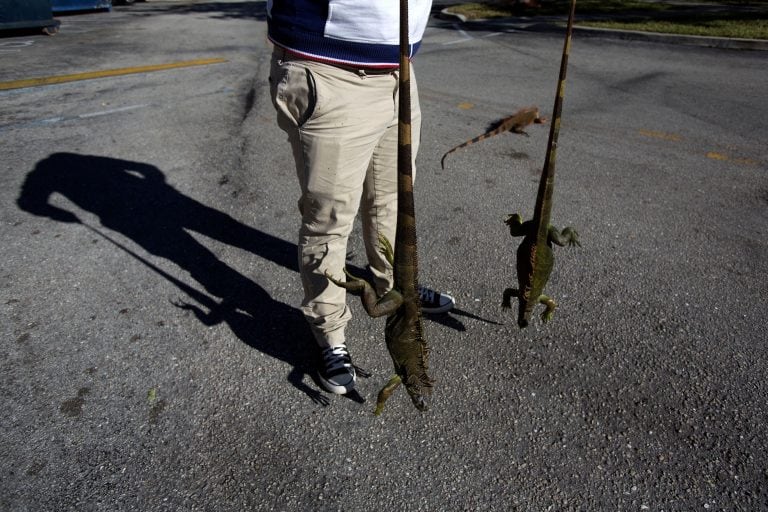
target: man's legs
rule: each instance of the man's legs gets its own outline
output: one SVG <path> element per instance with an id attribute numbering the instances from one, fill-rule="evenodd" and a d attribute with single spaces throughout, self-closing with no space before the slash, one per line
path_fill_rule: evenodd
<path id="1" fill-rule="evenodd" d="M 299 205 L 302 215 L 299 243 L 300 270 L 305 294 L 302 309 L 320 346 L 326 348 L 344 344 L 344 328 L 350 317 L 344 290 L 330 283 L 325 273 L 341 278 L 345 260 L 347 239 L 360 203 L 364 182 L 376 147 L 392 122 L 396 81 L 391 75 L 366 76 L 324 64 L 287 58 L 278 50 L 273 58 L 271 78 L 273 100 L 278 113 L 278 123 L 287 133 L 293 149 L 301 191 Z M 382 206 L 396 204 L 396 181 L 391 179 L 378 184 L 384 187 L 376 193 Z"/>

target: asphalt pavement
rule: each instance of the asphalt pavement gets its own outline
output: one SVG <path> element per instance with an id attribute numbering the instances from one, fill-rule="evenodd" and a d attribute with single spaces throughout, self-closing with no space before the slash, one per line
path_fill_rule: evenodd
<path id="1" fill-rule="evenodd" d="M 502 134 L 452 154 L 440 169 L 440 158 L 449 148 L 481 133 L 490 121 L 535 104 L 547 115 L 554 97 L 563 31 L 471 24 L 433 17 L 414 65 L 424 119 L 415 186 L 421 281 L 456 296 L 457 309 L 425 318 L 435 387 L 430 410 L 420 414 L 401 391 L 391 397 L 382 416 L 372 416 L 376 393 L 393 372 L 383 342 L 383 320 L 371 321 L 355 300 L 348 341 L 356 364 L 366 371 L 355 396 L 341 397 L 323 392 L 313 377 L 316 352 L 299 309 L 301 290 L 296 264 L 297 188 L 288 142 L 276 125 L 269 94 L 264 1 L 155 0 L 102 13 L 65 16 L 58 36 L 0 36 L 0 84 L 81 74 L 82 80 L 0 90 L 0 440 L 0 511 L 474 510 L 768 510 L 768 349 L 764 324 L 768 275 L 768 139 L 764 52 L 577 35 L 572 46 L 558 153 L 553 221 L 580 231 L 581 248 L 558 248 L 548 291 L 559 303 L 553 322 L 518 329 L 514 315 L 500 307 L 502 289 L 514 284 L 515 247 L 503 220 L 512 212 L 531 212 L 546 145 L 548 125 L 530 126 L 528 137 Z M 364 270 L 358 225 L 352 235 L 353 271 Z"/>

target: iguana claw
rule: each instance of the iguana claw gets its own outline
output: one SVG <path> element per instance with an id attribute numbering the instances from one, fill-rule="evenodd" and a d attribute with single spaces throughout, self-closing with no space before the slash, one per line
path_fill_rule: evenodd
<path id="1" fill-rule="evenodd" d="M 387 237 L 382 234 L 378 234 L 378 239 L 380 247 L 379 248 L 379 252 L 384 256 L 386 260 L 389 264 L 394 266 L 394 251 L 390 241 L 389 241 Z"/>
<path id="2" fill-rule="evenodd" d="M 577 231 L 571 227 L 565 227 L 561 233 L 562 237 L 566 237 L 568 246 L 577 246 L 581 247 L 579 239 L 579 235 Z"/>

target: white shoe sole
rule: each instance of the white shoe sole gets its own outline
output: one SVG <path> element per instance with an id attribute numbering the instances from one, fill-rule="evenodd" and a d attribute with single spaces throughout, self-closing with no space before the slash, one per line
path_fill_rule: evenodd
<path id="1" fill-rule="evenodd" d="M 347 393 L 355 389 L 356 380 L 357 379 L 353 378 L 352 382 L 344 386 L 340 385 L 333 384 L 325 379 L 324 379 L 322 375 L 318 373 L 318 379 L 321 384 L 325 389 L 327 391 L 334 394 L 338 394 L 342 395 Z"/>
<path id="2" fill-rule="evenodd" d="M 430 314 L 437 314 L 447 312 L 454 308 L 455 304 L 455 300 L 452 299 L 445 304 L 437 307 L 426 307 L 422 305 L 421 309 L 423 313 Z"/>

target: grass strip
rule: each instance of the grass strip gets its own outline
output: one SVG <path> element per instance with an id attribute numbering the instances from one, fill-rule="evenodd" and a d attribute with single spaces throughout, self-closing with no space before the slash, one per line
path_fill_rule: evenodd
<path id="1" fill-rule="evenodd" d="M 449 7 L 449 12 L 465 16 L 469 19 L 481 19 L 505 17 L 547 15 L 568 15 L 570 2 L 563 0 L 544 1 L 539 8 L 524 8 L 513 5 L 509 2 L 494 2 L 490 3 L 476 2 L 465 3 Z M 641 0 L 578 0 L 577 5 L 577 14 L 611 14 L 624 13 L 628 11 L 647 12 L 660 12 L 670 9 L 670 5 L 659 2 L 652 3 Z"/>
<path id="2" fill-rule="evenodd" d="M 695 3 L 678 0 L 674 3 L 642 0 L 578 0 L 576 25 L 604 28 L 643 31 L 675 34 L 754 39 L 768 39 L 768 0 L 699 0 Z M 543 1 L 539 8 L 522 8 L 506 2 L 495 2 L 491 3 L 471 2 L 450 7 L 449 12 L 462 15 L 469 19 L 513 18 L 523 16 L 533 20 L 538 16 L 567 15 L 570 1 L 566 0 Z M 600 19 L 602 15 L 609 19 Z"/>
<path id="3" fill-rule="evenodd" d="M 628 30 L 673 34 L 717 37 L 755 39 L 768 39 L 768 19 L 757 19 L 734 21 L 719 19 L 712 20 L 698 20 L 694 21 L 674 20 L 622 21 L 593 21 L 579 22 L 578 26 L 582 26 L 611 29 Z"/>

